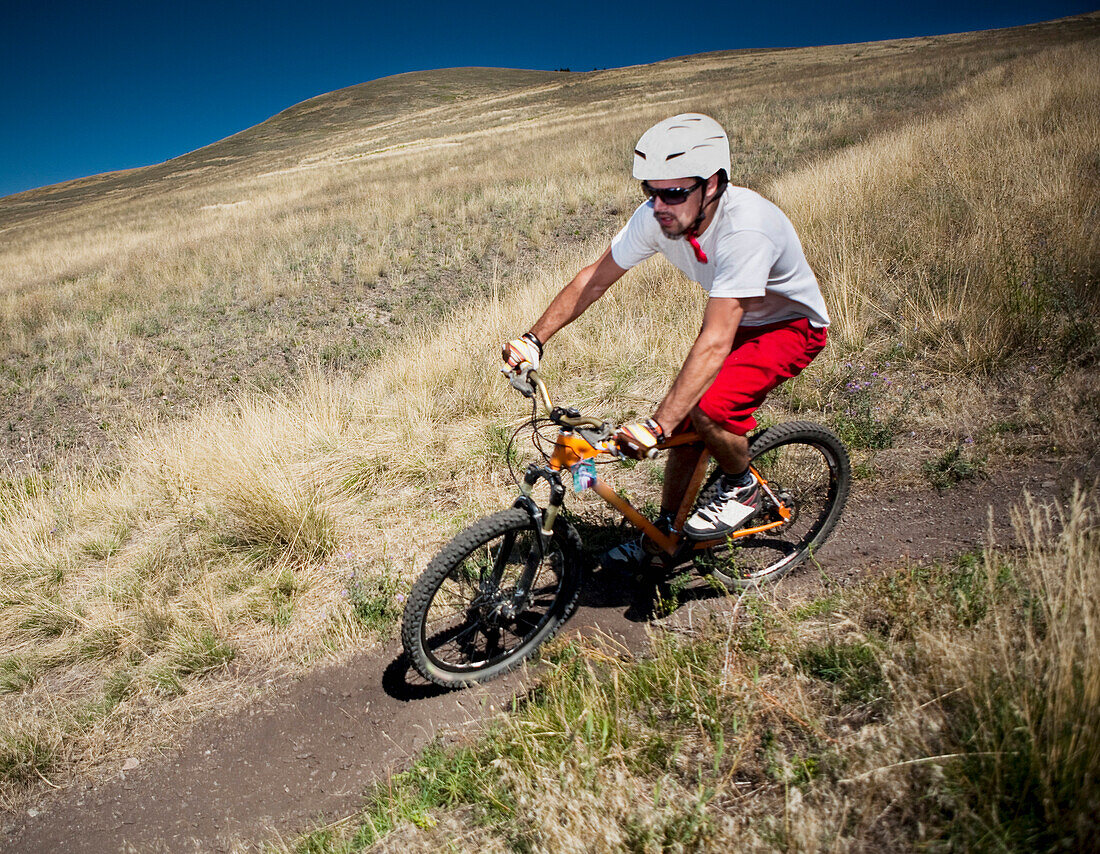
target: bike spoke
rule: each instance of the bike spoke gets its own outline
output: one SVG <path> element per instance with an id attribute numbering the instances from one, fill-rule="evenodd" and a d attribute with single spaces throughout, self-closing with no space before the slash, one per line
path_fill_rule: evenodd
<path id="1" fill-rule="evenodd" d="M 560 554 L 552 551 L 539 560 L 540 546 L 534 530 L 508 530 L 497 540 L 482 544 L 456 565 L 441 582 L 429 608 L 424 628 L 423 645 L 429 657 L 439 666 L 455 670 L 476 670 L 511 654 L 537 633 L 546 623 L 561 586 Z M 531 588 L 518 602 L 515 592 L 529 574 Z"/>
<path id="2" fill-rule="evenodd" d="M 783 521 L 782 525 L 757 534 L 734 539 L 696 555 L 695 562 L 700 569 L 730 583 L 770 580 L 804 559 L 829 521 L 836 502 L 841 461 L 827 441 L 800 436 L 778 444 L 753 458 L 753 467 L 766 482 L 769 490 L 762 490 L 760 510 L 749 525 Z M 789 519 L 784 520 L 773 500 L 773 495 L 789 512 Z"/>

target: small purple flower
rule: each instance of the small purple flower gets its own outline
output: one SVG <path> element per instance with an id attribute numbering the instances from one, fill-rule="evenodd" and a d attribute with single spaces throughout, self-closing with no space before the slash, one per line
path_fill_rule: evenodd
<path id="1" fill-rule="evenodd" d="M 969 436 L 965 438 L 965 443 L 969 445 L 969 444 L 973 444 L 973 439 Z"/>
<path id="2" fill-rule="evenodd" d="M 397 594 L 395 597 L 396 602 L 400 604 L 404 602 L 405 600 L 405 596 L 401 594 Z"/>

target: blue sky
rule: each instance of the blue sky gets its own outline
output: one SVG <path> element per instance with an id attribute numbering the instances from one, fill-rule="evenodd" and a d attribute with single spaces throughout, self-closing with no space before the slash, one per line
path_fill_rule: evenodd
<path id="1" fill-rule="evenodd" d="M 712 50 L 839 43 L 1010 26 L 1090 11 L 1095 2 L 1020 0 L 942 0 L 897 4 L 875 0 L 828 4 L 806 0 L 775 0 L 769 3 L 565 0 L 470 3 L 414 2 L 207 2 L 66 2 L 7 0 L 0 15 L 0 196 L 76 177 L 163 161 L 247 128 L 308 97 L 403 71 L 470 65 L 579 70 L 641 63 Z"/>

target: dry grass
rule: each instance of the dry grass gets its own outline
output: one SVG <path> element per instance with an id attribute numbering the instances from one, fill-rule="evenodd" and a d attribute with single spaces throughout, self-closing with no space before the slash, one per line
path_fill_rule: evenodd
<path id="1" fill-rule="evenodd" d="M 1096 627 L 1100 556 L 1096 497 L 1079 492 L 1064 509 L 1029 505 L 1017 520 L 1025 551 L 1010 555 L 991 550 L 953 565 L 913 566 L 868 587 L 790 609 L 759 599 L 735 603 L 747 619 L 719 619 L 685 637 L 657 636 L 652 657 L 639 661 L 607 642 L 576 641 L 557 650 L 540 685 L 473 745 L 429 750 L 411 769 L 377 790 L 363 813 L 295 842 L 292 851 L 432 851 L 445 844 L 455 851 L 683 851 L 1090 850 L 1096 828 L 1100 671 Z"/>
<path id="2" fill-rule="evenodd" d="M 1095 317 L 1100 303 L 1095 284 L 1100 273 L 1100 171 L 1093 142 L 1100 134 L 1100 113 L 1095 108 L 1100 70 L 1100 51 L 1067 49 L 992 71 L 967 86 L 968 104 L 952 115 L 914 124 L 785 177 L 775 185 L 776 200 L 804 227 L 810 256 L 833 296 L 838 330 L 850 348 L 920 353 L 930 367 L 950 373 L 990 372 L 1025 353 L 1032 356 L 1044 346 L 1062 346 L 1078 357 L 1094 360 L 1096 342 L 1072 340 L 1077 324 Z M 1067 325 L 1036 340 L 1034 319 L 1054 314 Z"/>
<path id="3" fill-rule="evenodd" d="M 949 109 L 968 94 L 957 89 L 1008 58 L 1087 36 L 1096 29 L 1095 18 L 1005 32 L 803 50 L 715 55 L 582 75 L 471 71 L 380 81 L 309 101 L 245 133 L 160 167 L 24 194 L 0 202 L 0 359 L 0 401 L 8 463 L 20 470 L 55 466 L 67 458 L 115 463 L 119 446 L 154 420 L 175 420 L 241 390 L 286 389 L 316 366 L 355 375 L 377 359 L 382 349 L 411 319 L 444 316 L 452 305 L 488 295 L 492 282 L 525 281 L 527 269 L 541 269 L 563 243 L 614 232 L 637 197 L 621 165 L 640 128 L 676 109 L 706 109 L 730 127 L 736 152 L 735 179 L 761 190 L 774 178 L 896 126 Z"/>
<path id="4" fill-rule="evenodd" d="M 1070 444 L 1090 435 L 1100 404 L 1085 371 L 1095 356 L 1095 321 L 1065 312 L 1055 295 L 1069 292 L 1094 309 L 1096 185 L 1081 182 L 1098 115 L 1095 41 L 990 69 L 1023 43 L 952 40 L 698 59 L 613 72 L 493 95 L 495 135 L 472 127 L 489 103 L 481 96 L 342 131 L 330 140 L 257 158 L 264 168 L 204 172 L 164 193 L 140 183 L 63 211 L 50 223 L 27 216 L 9 227 L 0 261 L 0 344 L 13 404 L 65 428 L 36 438 L 11 414 L 9 476 L 0 494 L 0 714 L 9 736 L 4 797 L 17 798 L 42 775 L 58 779 L 119 749 L 164 737 L 150 726 L 151 715 L 193 696 L 208 704 L 273 671 L 305 667 L 317 655 L 371 643 L 392 626 L 394 596 L 454 528 L 506 499 L 512 489 L 491 451 L 522 407 L 496 374 L 498 343 L 526 326 L 565 279 L 600 250 L 635 198 L 619 162 L 642 126 L 670 111 L 703 107 L 732 127 L 745 176 L 789 207 L 819 267 L 839 332 L 827 358 L 774 404 L 849 422 L 848 440 L 878 448 L 883 407 L 935 436 L 992 433 L 989 380 L 978 395 L 960 371 L 1004 364 L 1030 311 L 1067 335 L 1053 359 L 1079 359 L 1054 385 L 1065 404 L 1053 429 Z M 621 420 L 659 400 L 690 344 L 703 302 L 697 289 L 655 262 L 629 275 L 592 313 L 553 341 L 546 374 L 562 399 Z M 87 448 L 100 433 L 113 445 L 108 468 L 66 463 L 52 443 Z M 852 391 L 850 384 L 888 358 L 900 365 L 897 382 Z M 1045 270 L 1035 303 L 1020 300 L 1023 277 Z M 894 126 L 917 114 L 921 124 L 870 137 L 875 121 Z M 104 422 L 81 434 L 78 422 L 92 411 Z M 1035 399 L 1049 400 L 1051 376 L 1043 372 Z M 1027 429 L 1047 429 L 1039 403 Z M 858 186 L 863 193 L 843 200 L 836 188 Z M 932 325 L 908 332 L 911 317 Z"/>

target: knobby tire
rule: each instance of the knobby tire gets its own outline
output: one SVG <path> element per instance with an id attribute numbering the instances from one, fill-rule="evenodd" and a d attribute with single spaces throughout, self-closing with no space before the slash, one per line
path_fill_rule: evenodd
<path id="1" fill-rule="evenodd" d="M 445 688 L 461 688 L 494 679 L 512 670 L 550 639 L 575 610 L 581 586 L 581 544 L 575 530 L 563 520 L 558 521 L 536 573 L 530 596 L 517 607 L 516 583 L 527 559 L 537 560 L 536 530 L 526 509 L 511 508 L 483 518 L 458 534 L 438 553 L 412 587 L 403 613 L 402 642 L 413 667 L 426 679 Z"/>
<path id="2" fill-rule="evenodd" d="M 776 581 L 810 557 L 827 539 L 839 521 L 850 491 L 851 473 L 848 453 L 838 436 L 821 425 L 799 421 L 783 423 L 766 429 L 751 437 L 749 451 L 752 462 L 774 491 L 781 492 L 793 501 L 797 517 L 776 531 L 730 540 L 698 555 L 695 561 L 700 570 L 711 575 L 729 589 L 736 590 Z M 767 516 L 768 499 L 761 493 L 765 517 L 748 523 L 754 525 L 778 516 Z M 716 471 L 707 486 L 717 478 Z"/>

